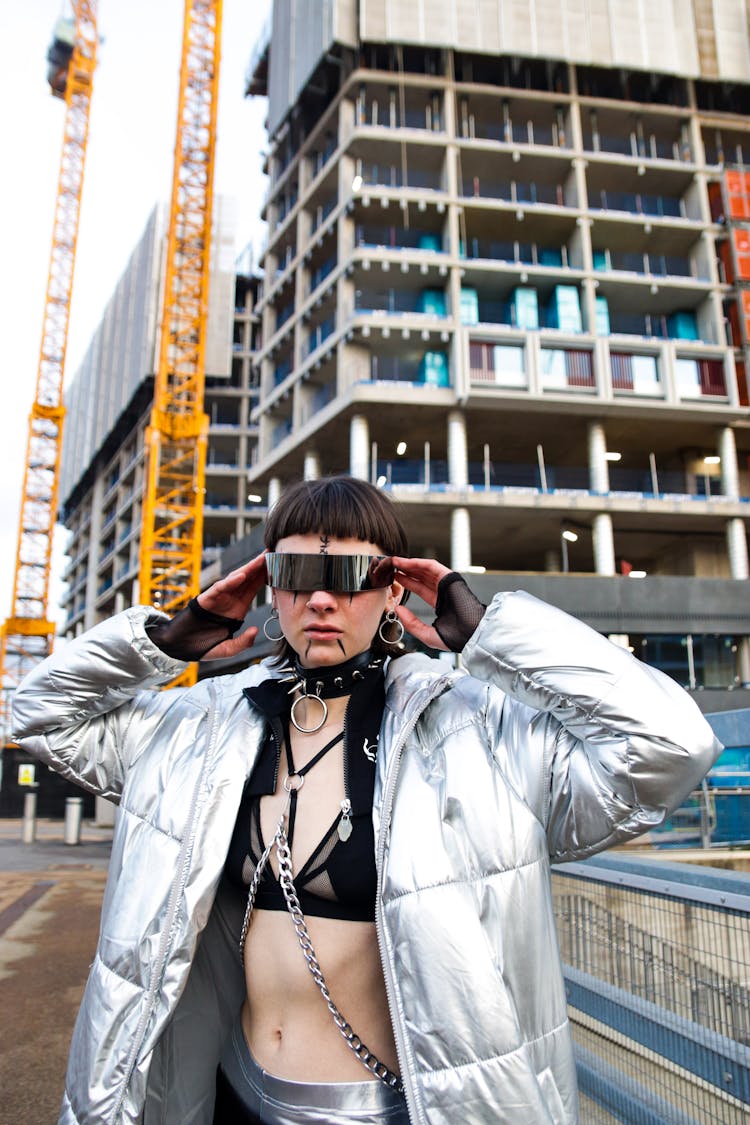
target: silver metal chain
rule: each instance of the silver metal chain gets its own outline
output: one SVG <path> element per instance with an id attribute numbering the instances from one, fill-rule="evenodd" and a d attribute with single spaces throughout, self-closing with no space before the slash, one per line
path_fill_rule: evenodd
<path id="1" fill-rule="evenodd" d="M 304 956 L 311 974 L 344 1040 L 365 1068 L 390 1088 L 403 1095 L 404 1091 L 402 1080 L 372 1053 L 353 1030 L 336 1005 L 332 998 L 312 944 L 294 884 L 291 854 L 285 828 L 289 803 L 279 821 L 274 835 L 261 856 L 249 888 L 247 904 L 240 937 L 240 955 L 244 965 L 244 950 L 258 888 L 264 870 L 275 846 L 279 868 L 279 882 Z"/>

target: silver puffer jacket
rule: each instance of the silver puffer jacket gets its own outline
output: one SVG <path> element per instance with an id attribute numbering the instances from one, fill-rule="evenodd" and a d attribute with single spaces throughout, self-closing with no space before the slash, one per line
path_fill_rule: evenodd
<path id="1" fill-rule="evenodd" d="M 390 662 L 373 810 L 379 878 L 377 929 L 395 1036 L 413 1124 L 569 1125 L 577 1118 L 575 1069 L 558 956 L 549 877 L 549 862 L 581 858 L 653 827 L 698 784 L 721 748 L 696 706 L 680 687 L 572 618 L 522 592 L 497 595 L 463 654 L 464 672 L 418 654 Z M 261 745 L 263 721 L 242 695 L 242 688 L 277 673 L 262 664 L 185 689 L 152 690 L 185 667 L 161 654 L 143 628 L 160 616 L 140 606 L 94 628 L 33 670 L 15 696 L 15 735 L 26 748 L 67 777 L 119 803 L 99 943 L 75 1029 L 61 1119 L 67 1125 L 154 1123 L 210 1125 L 218 1048 L 242 1001 L 245 985 L 236 945 L 243 907 L 220 881 L 243 787 Z"/>

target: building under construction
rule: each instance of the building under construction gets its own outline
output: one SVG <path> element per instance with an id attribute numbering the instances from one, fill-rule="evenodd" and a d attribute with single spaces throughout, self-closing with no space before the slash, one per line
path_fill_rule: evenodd
<path id="1" fill-rule="evenodd" d="M 750 417 L 746 368 L 750 303 L 750 64 L 750 38 L 737 1 L 651 4 L 528 3 L 366 0 L 275 3 L 272 28 L 254 56 L 247 92 L 268 97 L 269 146 L 264 281 L 257 311 L 262 327 L 260 400 L 252 416 L 260 430 L 251 486 L 272 500 L 292 478 L 344 471 L 379 482 L 404 508 L 415 554 L 433 554 L 466 572 L 479 595 L 521 585 L 577 614 L 697 691 L 706 710 L 741 706 L 750 677 L 750 592 L 747 533 L 750 516 Z"/>
<path id="2" fill-rule="evenodd" d="M 138 582 L 145 466 L 145 434 L 154 394 L 154 375 L 158 346 L 158 304 L 163 281 L 166 209 L 156 208 L 109 302 L 66 396 L 67 418 L 61 470 L 62 520 L 68 532 L 64 633 L 70 637 L 139 600 Z M 258 397 L 250 361 L 253 345 L 253 309 L 258 279 L 235 271 L 235 214 L 229 201 L 219 198 L 215 209 L 206 360 L 205 409 L 209 419 L 202 565 L 214 563 L 222 549 L 245 535 L 259 512 L 258 503 L 248 498 L 247 467 L 255 438 L 248 416 Z"/>

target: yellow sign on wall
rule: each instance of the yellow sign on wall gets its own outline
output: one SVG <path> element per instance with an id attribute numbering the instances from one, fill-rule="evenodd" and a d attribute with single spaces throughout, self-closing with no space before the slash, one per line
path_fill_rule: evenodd
<path id="1" fill-rule="evenodd" d="M 35 779 L 35 764 L 31 763 L 21 764 L 18 767 L 18 784 L 21 786 L 32 786 L 36 784 Z"/>

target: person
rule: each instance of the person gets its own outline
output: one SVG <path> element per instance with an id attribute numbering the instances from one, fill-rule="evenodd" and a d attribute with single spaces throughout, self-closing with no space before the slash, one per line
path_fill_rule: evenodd
<path id="1" fill-rule="evenodd" d="M 148 607 L 132 607 L 72 641 L 33 670 L 15 695 L 15 738 L 51 768 L 119 804 L 97 950 L 76 1024 L 61 1117 L 62 1123 L 369 1123 L 568 1125 L 577 1119 L 576 1078 L 550 888 L 550 863 L 585 857 L 654 828 L 699 782 L 721 748 L 694 702 L 675 682 L 573 618 L 521 591 L 499 594 L 485 608 L 460 577 L 436 560 L 410 557 L 397 507 L 379 489 L 350 477 L 334 477 L 291 485 L 269 511 L 263 553 L 213 585 L 172 620 Z M 184 670 L 187 657 L 234 658 L 250 649 L 258 629 L 236 630 L 267 582 L 273 603 L 263 631 L 279 640 L 275 656 L 188 687 L 157 690 Z M 409 593 L 431 607 L 431 625 L 403 603 Z"/>

